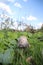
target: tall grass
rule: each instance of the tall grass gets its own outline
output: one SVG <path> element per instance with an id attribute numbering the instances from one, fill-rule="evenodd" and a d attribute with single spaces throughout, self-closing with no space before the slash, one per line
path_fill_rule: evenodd
<path id="1" fill-rule="evenodd" d="M 42 34 L 41 32 L 39 33 L 32 34 L 28 32 L 15 32 L 7 31 L 7 33 L 4 31 L 3 33 L 1 30 L 0 35 L 1 35 L 0 38 L 0 63 L 2 63 L 4 65 L 43 65 L 43 56 L 42 52 L 43 48 L 43 41 L 41 41 L 37 38 L 40 37 L 42 36 Z M 28 42 L 30 45 L 30 47 L 26 48 L 19 48 L 17 45 L 17 41 L 14 39 L 18 39 L 18 37 L 22 36 L 20 35 L 24 35 L 27 36 L 28 40 Z M 26 62 L 26 59 L 29 57 L 32 56 L 33 60 L 34 58 L 33 62 Z M 2 32 L 2 33 L 1 34 L 1 32 Z M 8 35 L 8 36 L 7 37 L 7 35 Z M 4 38 L 4 36 L 5 36 L 5 37 Z M 34 64 L 34 62 L 35 62 L 35 63 Z"/>

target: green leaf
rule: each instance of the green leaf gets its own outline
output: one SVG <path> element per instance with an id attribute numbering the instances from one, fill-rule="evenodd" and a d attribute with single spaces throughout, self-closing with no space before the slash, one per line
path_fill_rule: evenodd
<path id="1" fill-rule="evenodd" d="M 12 63 L 14 58 L 14 53 L 13 49 L 7 49 L 4 54 L 3 59 L 3 63 L 8 63 L 6 64 L 11 63 Z"/>

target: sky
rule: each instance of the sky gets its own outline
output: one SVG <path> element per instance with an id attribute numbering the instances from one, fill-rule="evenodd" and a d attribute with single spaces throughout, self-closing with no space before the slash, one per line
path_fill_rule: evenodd
<path id="1" fill-rule="evenodd" d="M 14 19 L 15 20 L 21 21 L 29 25 L 31 25 L 35 27 L 36 28 L 40 28 L 43 23 L 43 0 L 0 0 L 0 14 L 2 14 L 2 12 L 3 12 Z"/>

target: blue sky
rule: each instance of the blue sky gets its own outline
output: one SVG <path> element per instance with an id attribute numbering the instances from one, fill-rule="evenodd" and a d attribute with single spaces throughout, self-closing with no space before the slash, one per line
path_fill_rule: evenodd
<path id="1" fill-rule="evenodd" d="M 36 28 L 38 28 L 42 25 L 43 21 L 43 0 L 0 0 L 0 15 L 4 10 L 5 12 L 5 13 L 11 17 L 16 20 L 19 20 L 20 22 L 20 20 L 29 25 L 30 25 L 30 24 Z"/>

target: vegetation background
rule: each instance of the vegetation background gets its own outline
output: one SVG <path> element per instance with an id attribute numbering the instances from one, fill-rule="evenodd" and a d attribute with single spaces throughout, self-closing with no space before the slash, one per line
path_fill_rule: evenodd
<path id="1" fill-rule="evenodd" d="M 37 29 L 37 30 L 32 27 L 33 26 L 29 27 L 28 26 L 23 30 L 25 31 L 19 30 L 21 31 L 17 30 L 14 30 L 9 28 L 8 23 L 9 25 L 9 19 L 6 19 L 4 23 L 1 24 L 4 24 L 4 29 L 2 29 L 0 31 L 0 65 L 2 64 L 3 65 L 43 65 L 43 23 L 40 29 Z M 21 36 L 23 35 L 26 36 L 28 40 L 28 42 L 30 45 L 30 47 L 22 49 L 17 46 L 17 39 Z M 28 58 L 30 57 L 30 59 L 31 59 L 32 56 L 32 60 L 27 60 L 29 61 L 28 62 L 26 61 L 27 59 Z M 10 24 L 13 25 L 13 22 Z M 0 27 L 2 28 L 2 26 Z"/>

